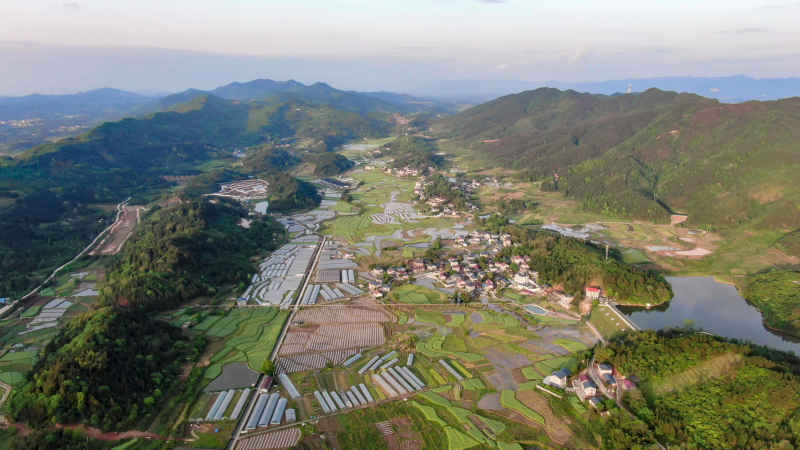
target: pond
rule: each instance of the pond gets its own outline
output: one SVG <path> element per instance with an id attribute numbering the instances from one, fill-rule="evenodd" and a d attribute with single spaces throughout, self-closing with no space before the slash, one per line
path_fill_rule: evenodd
<path id="1" fill-rule="evenodd" d="M 771 332 L 764 327 L 760 312 L 741 297 L 734 286 L 717 282 L 712 277 L 666 277 L 673 289 L 674 297 L 669 304 L 648 310 L 638 308 L 620 307 L 621 311 L 627 315 L 635 324 L 645 329 L 659 329 L 682 326 L 689 320 L 695 327 L 717 335 L 748 341 L 775 349 L 792 352 L 800 356 L 800 343 Z"/>
<path id="2" fill-rule="evenodd" d="M 530 312 L 530 313 L 538 315 L 546 315 L 547 311 L 544 309 L 536 305 L 528 305 L 524 308 Z"/>

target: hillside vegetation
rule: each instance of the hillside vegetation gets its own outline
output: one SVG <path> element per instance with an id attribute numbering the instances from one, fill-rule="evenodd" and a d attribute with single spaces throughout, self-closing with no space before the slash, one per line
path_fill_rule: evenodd
<path id="1" fill-rule="evenodd" d="M 222 286 L 246 282 L 255 270 L 250 258 L 258 253 L 275 249 L 285 237 L 284 227 L 268 216 L 251 222 L 249 229 L 239 226 L 239 220 L 247 216 L 246 211 L 235 203 L 221 200 L 191 200 L 179 205 L 153 212 L 142 225 L 113 263 L 109 271 L 106 284 L 102 290 L 103 303 L 125 308 L 149 310 L 175 306 L 197 296 L 212 295 Z"/>
<path id="2" fill-rule="evenodd" d="M 286 236 L 281 225 L 269 218 L 253 221 L 247 229 L 237 224 L 247 213 L 239 206 L 216 200 L 191 200 L 175 206 L 155 211 L 146 218 L 122 253 L 115 258 L 101 291 L 101 307 L 69 322 L 43 351 L 24 388 L 12 398 L 12 412 L 15 419 L 42 426 L 53 423 L 82 422 L 108 429 L 122 429 L 135 426 L 157 412 L 168 391 L 174 388 L 182 365 L 195 359 L 205 346 L 204 340 L 190 340 L 180 329 L 158 319 L 153 313 L 174 307 L 200 296 L 213 296 L 219 289 L 232 284 L 245 283 L 255 270 L 250 258 L 258 253 L 274 249 Z"/>
<path id="3" fill-rule="evenodd" d="M 800 226 L 800 216 L 796 207 L 800 200 L 800 186 L 793 182 L 800 164 L 800 98 L 768 102 L 751 102 L 731 105 L 689 94 L 679 94 L 652 89 L 640 94 L 605 96 L 543 88 L 497 99 L 441 121 L 436 127 L 441 136 L 448 137 L 467 149 L 486 165 L 498 165 L 523 171 L 533 178 L 550 180 L 554 171 L 560 176 L 556 187 L 551 180 L 548 185 L 582 201 L 585 208 L 620 215 L 664 222 L 670 213 L 689 213 L 689 224 L 722 227 L 749 224 L 788 232 Z"/>
<path id="4" fill-rule="evenodd" d="M 539 232 L 519 227 L 507 227 L 506 231 L 510 232 L 519 245 L 511 249 L 505 249 L 504 254 L 514 253 L 530 257 L 530 267 L 539 273 L 540 280 L 554 286 L 560 286 L 563 290 L 579 299 L 583 297 L 583 290 L 585 286 L 596 284 L 602 287 L 610 297 L 622 304 L 641 305 L 649 304 L 654 305 L 669 301 L 673 296 L 671 287 L 660 273 L 625 263 L 620 253 L 615 249 L 610 252 L 608 260 L 605 259 L 604 249 L 583 241 L 547 232 Z"/>
<path id="5" fill-rule="evenodd" d="M 595 358 L 601 362 L 610 362 L 623 374 L 638 377 L 644 395 L 627 394 L 624 401 L 637 417 L 635 421 L 612 420 L 608 422 L 604 444 L 605 448 L 630 448 L 636 444 L 651 445 L 656 437 L 663 444 L 685 448 L 725 449 L 730 448 L 790 448 L 800 446 L 800 360 L 787 354 L 730 342 L 717 337 L 691 331 L 670 330 L 662 332 L 646 331 L 621 335 L 612 339 L 608 346 L 595 349 Z"/>
<path id="6" fill-rule="evenodd" d="M 132 196 L 147 200 L 171 187 L 164 176 L 204 173 L 219 162 L 235 164 L 234 149 L 254 146 L 274 149 L 271 153 L 259 152 L 246 162 L 247 173 L 274 176 L 273 186 L 281 189 L 273 195 L 271 207 L 277 210 L 300 209 L 318 204 L 319 197 L 311 186 L 291 178 L 285 171 L 301 161 L 303 155 L 293 155 L 283 148 L 274 150 L 281 141 L 297 141 L 326 148 L 356 137 L 381 135 L 392 128 L 388 121 L 298 99 L 290 101 L 232 101 L 206 94 L 186 97 L 187 102 L 174 105 L 170 111 L 160 112 L 147 117 L 106 123 L 82 136 L 40 146 L 24 153 L 17 158 L 0 160 L 0 296 L 16 297 L 31 288 L 50 271 L 73 256 L 113 219 L 112 205 Z M 322 165 L 324 171 L 341 170 L 342 161 L 334 160 Z"/>
<path id="7" fill-rule="evenodd" d="M 794 270 L 775 270 L 748 276 L 742 284 L 742 295 L 762 312 L 763 318 L 768 327 L 796 336 L 800 336 L 800 271 Z"/>

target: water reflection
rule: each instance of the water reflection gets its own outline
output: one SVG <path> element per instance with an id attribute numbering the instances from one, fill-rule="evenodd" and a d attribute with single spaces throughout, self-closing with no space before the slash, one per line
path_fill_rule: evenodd
<path id="1" fill-rule="evenodd" d="M 793 352 L 800 356 L 800 343 L 793 339 L 775 334 L 764 327 L 760 312 L 741 297 L 734 286 L 717 282 L 711 277 L 667 277 L 674 292 L 674 297 L 669 304 L 648 310 L 632 308 L 619 308 L 639 326 L 646 329 L 659 329 L 686 325 L 688 320 L 696 327 L 717 335 L 749 341 L 775 349 Z"/>

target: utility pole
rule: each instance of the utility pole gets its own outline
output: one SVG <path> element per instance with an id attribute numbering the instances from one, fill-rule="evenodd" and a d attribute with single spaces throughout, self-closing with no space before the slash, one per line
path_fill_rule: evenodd
<path id="1" fill-rule="evenodd" d="M 605 262 L 609 261 L 608 260 L 609 248 L 609 244 L 606 243 L 605 246 Z"/>

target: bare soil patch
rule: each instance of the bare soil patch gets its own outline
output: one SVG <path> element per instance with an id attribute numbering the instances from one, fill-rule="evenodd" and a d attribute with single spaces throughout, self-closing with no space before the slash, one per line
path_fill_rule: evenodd
<path id="1" fill-rule="evenodd" d="M 140 220 L 141 213 L 145 208 L 141 206 L 129 206 L 125 205 L 117 220 L 112 225 L 108 233 L 98 246 L 89 253 L 91 255 L 114 255 L 118 253 L 126 241 L 132 234 L 136 226 Z"/>

